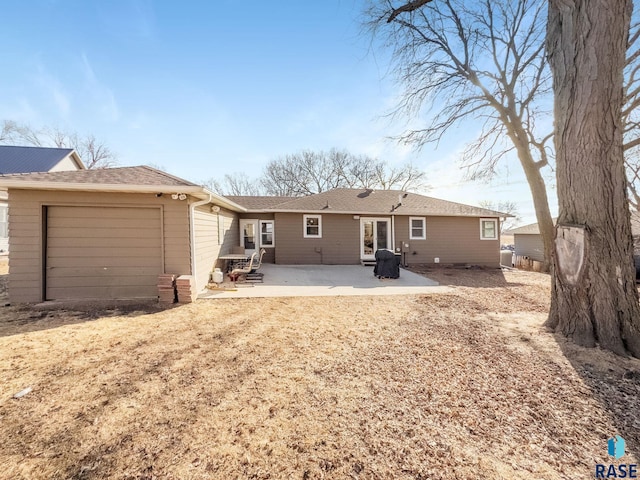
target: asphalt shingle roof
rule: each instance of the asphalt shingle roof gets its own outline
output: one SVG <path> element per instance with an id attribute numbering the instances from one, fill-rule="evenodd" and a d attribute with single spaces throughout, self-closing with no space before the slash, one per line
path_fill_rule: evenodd
<path id="1" fill-rule="evenodd" d="M 279 204 L 291 200 L 295 197 L 279 196 L 242 196 L 224 195 L 224 197 L 250 210 L 262 210 L 271 208 Z"/>
<path id="2" fill-rule="evenodd" d="M 337 188 L 322 193 L 301 197 L 292 198 L 288 197 L 228 197 L 237 203 L 246 207 L 250 210 L 262 209 L 272 211 L 316 211 L 361 214 L 382 214 L 448 216 L 505 216 L 504 213 L 473 206 L 452 202 L 422 195 L 395 190 L 351 189 L 345 188 Z M 262 200 L 269 198 L 285 199 L 279 203 Z M 257 205 L 266 205 L 261 207 Z"/>
<path id="3" fill-rule="evenodd" d="M 50 170 L 73 151 L 74 149 L 15 146 L 0 145 L 0 174 L 8 174 L 38 172 L 47 172 Z"/>
<path id="4" fill-rule="evenodd" d="M 94 184 L 123 185 L 170 186 L 199 186 L 193 183 L 147 166 L 135 166 L 133 167 L 124 167 L 89 170 L 67 171 L 40 173 L 33 173 L 9 175 L 1 175 L 0 180 L 10 180 L 14 182 L 50 182 L 55 183 Z"/>

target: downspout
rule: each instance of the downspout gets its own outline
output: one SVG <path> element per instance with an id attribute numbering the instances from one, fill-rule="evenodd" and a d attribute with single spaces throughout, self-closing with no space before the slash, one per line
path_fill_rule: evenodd
<path id="1" fill-rule="evenodd" d="M 208 199 L 198 201 L 189 205 L 190 231 L 190 238 L 191 260 L 191 275 L 193 276 L 197 291 L 198 294 L 200 290 L 199 288 L 196 267 L 195 235 L 195 225 L 194 216 L 196 207 L 211 203 L 213 198 L 211 194 L 208 194 Z"/>
<path id="2" fill-rule="evenodd" d="M 391 249 L 394 253 L 394 255 L 396 251 L 395 234 L 395 215 L 391 215 L 391 239 L 392 247 Z"/>

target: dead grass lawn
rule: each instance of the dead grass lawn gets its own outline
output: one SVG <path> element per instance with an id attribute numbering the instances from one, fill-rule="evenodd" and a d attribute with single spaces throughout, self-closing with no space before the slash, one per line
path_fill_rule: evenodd
<path id="1" fill-rule="evenodd" d="M 593 478 L 594 463 L 607 461 L 605 443 L 610 434 L 622 433 L 631 451 L 627 461 L 637 460 L 640 446 L 640 362 L 567 345 L 542 329 L 548 297 L 547 277 L 537 273 L 450 269 L 429 270 L 428 276 L 457 287 L 453 294 L 399 297 L 284 298 L 201 301 L 163 311 L 152 307 L 90 311 L 46 311 L 6 306 L 0 312 L 0 478 L 45 479 L 192 479 L 271 478 L 542 479 Z M 34 390 L 19 400 L 11 396 L 29 385 Z"/>

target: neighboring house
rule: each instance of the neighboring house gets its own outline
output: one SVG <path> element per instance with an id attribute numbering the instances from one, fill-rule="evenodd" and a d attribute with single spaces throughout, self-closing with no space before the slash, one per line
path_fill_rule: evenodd
<path id="1" fill-rule="evenodd" d="M 503 233 L 509 235 L 513 235 L 515 248 L 514 254 L 517 256 L 526 256 L 533 260 L 543 262 L 544 260 L 544 246 L 537 222 L 527 225 L 512 229 Z M 631 212 L 631 226 L 634 243 L 634 250 L 636 254 L 640 254 L 640 214 L 637 212 Z M 553 223 L 555 224 L 557 219 L 553 217 Z"/>
<path id="2" fill-rule="evenodd" d="M 506 214 L 405 192 L 364 189 L 337 189 L 306 197 L 223 197 L 192 183 L 146 166 L 0 176 L 0 189 L 8 190 L 11 211 L 9 226 L 13 248 L 10 253 L 9 297 L 13 303 L 63 299 L 156 298 L 158 274 L 194 275 L 197 291 L 204 290 L 213 267 L 221 265 L 220 257 L 241 245 L 247 254 L 265 247 L 265 262 L 284 264 L 356 264 L 373 260 L 376 249 L 386 248 L 400 253 L 404 264 L 429 263 L 498 266 L 500 220 Z"/>
<path id="3" fill-rule="evenodd" d="M 10 254 L 9 295 L 11 302 L 37 302 L 45 300 L 93 298 L 100 299 L 157 297 L 158 274 L 165 273 L 194 275 L 198 290 L 204 289 L 217 258 L 239 244 L 237 216 L 244 208 L 197 185 L 146 166 L 107 169 L 0 176 L 0 188 L 8 190 L 11 213 L 9 220 L 12 247 Z"/>
<path id="4" fill-rule="evenodd" d="M 509 230 L 503 233 L 506 235 L 513 235 L 515 249 L 514 254 L 517 256 L 527 257 L 535 261 L 544 262 L 544 246 L 537 222 Z M 554 218 L 554 224 L 556 219 Z"/>
<path id="5" fill-rule="evenodd" d="M 75 150 L 63 148 L 50 148 L 0 145 L 0 175 L 38 172 L 48 172 L 82 170 L 86 168 Z M 6 192 L 0 192 L 0 253 L 7 252 L 9 248 L 8 221 L 8 200 Z"/>
<path id="6" fill-rule="evenodd" d="M 245 207 L 248 211 L 239 215 L 241 241 L 247 250 L 266 248 L 265 261 L 286 264 L 354 264 L 373 261 L 376 249 L 385 248 L 402 254 L 403 264 L 469 264 L 491 266 L 499 266 L 499 242 L 500 220 L 505 214 L 477 207 L 447 201 L 404 191 L 338 188 L 323 193 L 297 198 L 228 196 L 230 200 Z"/>

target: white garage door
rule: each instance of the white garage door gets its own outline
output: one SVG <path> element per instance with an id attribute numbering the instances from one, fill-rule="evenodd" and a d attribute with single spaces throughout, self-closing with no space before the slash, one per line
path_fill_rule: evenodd
<path id="1" fill-rule="evenodd" d="M 47 210 L 46 277 L 46 299 L 100 298 L 104 299 L 150 297 L 157 296 L 157 277 L 162 271 L 162 247 L 161 210 L 156 208 L 118 207 L 90 207 L 48 206 Z"/>

